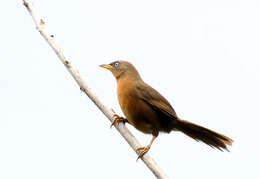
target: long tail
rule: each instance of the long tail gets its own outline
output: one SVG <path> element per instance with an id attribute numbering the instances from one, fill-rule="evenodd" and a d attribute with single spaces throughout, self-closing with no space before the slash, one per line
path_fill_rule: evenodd
<path id="1" fill-rule="evenodd" d="M 201 141 L 210 146 L 214 148 L 214 147 L 222 151 L 222 149 L 229 151 L 227 148 L 227 145 L 232 145 L 233 140 L 223 135 L 206 128 L 192 123 L 187 121 L 178 119 L 176 124 L 176 120 L 173 125 L 174 125 L 174 128 L 182 132 L 188 136 L 196 140 L 197 141 Z"/>

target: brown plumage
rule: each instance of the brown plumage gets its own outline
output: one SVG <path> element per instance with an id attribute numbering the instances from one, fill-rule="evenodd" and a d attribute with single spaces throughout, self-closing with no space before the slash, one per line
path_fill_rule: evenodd
<path id="1" fill-rule="evenodd" d="M 223 135 L 206 128 L 181 119 L 179 118 L 174 110 L 168 101 L 158 92 L 143 81 L 140 76 L 138 72 L 132 64 L 128 62 L 124 61 L 117 61 L 111 63 L 107 65 L 102 65 L 100 66 L 107 69 L 112 72 L 117 81 L 117 93 L 120 106 L 127 119 L 117 116 L 112 125 L 120 121 L 129 123 L 139 130 L 145 133 L 152 134 L 153 137 L 150 143 L 145 147 L 141 147 L 136 150 L 140 151 L 138 158 L 142 157 L 150 148 L 155 138 L 158 136 L 159 132 L 165 132 L 169 133 L 174 130 L 175 131 L 180 131 L 197 141 L 201 141 L 210 146 L 216 148 L 220 150 L 224 149 L 227 150 L 227 145 L 232 145 L 233 140 Z"/>

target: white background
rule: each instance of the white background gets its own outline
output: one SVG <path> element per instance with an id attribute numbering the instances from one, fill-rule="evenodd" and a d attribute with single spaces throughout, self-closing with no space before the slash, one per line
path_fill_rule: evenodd
<path id="1" fill-rule="evenodd" d="M 120 59 L 131 61 L 139 71 L 145 81 L 163 94 L 171 103 L 180 117 L 227 135 L 235 141 L 229 153 L 216 150 L 195 141 L 178 132 L 160 135 L 149 152 L 171 178 L 181 179 L 194 178 L 198 179 L 241 178 L 259 178 L 260 156 L 259 152 L 260 86 L 260 0 L 193 0 L 169 1 L 135 0 L 127 1 L 119 0 L 71 1 L 39 0 L 34 2 L 48 29 L 63 48 L 67 56 L 78 69 L 88 83 L 102 100 L 122 116 L 117 100 L 115 79 L 109 72 L 98 67 L 98 65 Z M 77 85 L 55 54 L 36 30 L 32 20 L 21 0 L 1 2 L 0 11 L 1 28 L 0 33 L 0 179 L 13 179 L 22 178 L 26 179 L 89 178 L 150 178 L 154 177 L 141 161 L 135 162 L 137 156 L 114 128 L 110 129 L 110 123 L 91 101 L 79 89 Z M 145 146 L 151 138 L 128 125 L 130 129 Z"/>

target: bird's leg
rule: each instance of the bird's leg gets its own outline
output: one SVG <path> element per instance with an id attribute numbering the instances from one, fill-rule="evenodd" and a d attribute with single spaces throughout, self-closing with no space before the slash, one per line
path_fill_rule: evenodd
<path id="1" fill-rule="evenodd" d="M 138 161 L 138 159 L 143 157 L 145 153 L 146 154 L 148 152 L 152 144 L 157 137 L 158 136 L 158 132 L 156 131 L 157 132 L 153 132 L 153 136 L 151 141 L 150 142 L 146 147 L 140 147 L 136 149 L 136 152 L 140 151 L 140 152 L 137 159 Z"/>
<path id="2" fill-rule="evenodd" d="M 128 122 L 126 118 L 121 117 L 116 114 L 113 115 L 114 120 L 111 125 L 110 128 L 116 124 L 120 122 L 123 122 L 124 125 L 127 121 Z"/>

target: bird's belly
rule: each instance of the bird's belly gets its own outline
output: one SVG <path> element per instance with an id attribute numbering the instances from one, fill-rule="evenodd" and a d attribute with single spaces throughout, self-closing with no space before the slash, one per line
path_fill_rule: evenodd
<path id="1" fill-rule="evenodd" d="M 158 116 L 154 116 L 156 115 L 150 108 L 150 107 L 141 100 L 139 100 L 135 98 L 127 97 L 129 98 L 124 98 L 122 99 L 127 99 L 127 101 L 123 101 L 119 102 L 121 108 L 129 123 L 142 132 L 151 134 L 153 131 L 153 130 L 157 128 L 155 122 L 151 121 L 151 119 L 154 119 Z"/>

